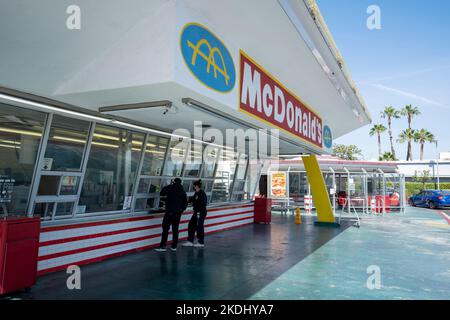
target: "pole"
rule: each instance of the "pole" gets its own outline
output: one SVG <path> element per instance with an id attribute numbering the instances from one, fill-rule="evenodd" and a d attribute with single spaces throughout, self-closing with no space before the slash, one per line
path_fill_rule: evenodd
<path id="1" fill-rule="evenodd" d="M 440 190 L 440 182 L 439 165 L 439 159 L 440 161 L 438 145 L 438 140 L 436 140 L 436 146 L 437 156 L 436 160 L 437 168 L 437 189 Z"/>

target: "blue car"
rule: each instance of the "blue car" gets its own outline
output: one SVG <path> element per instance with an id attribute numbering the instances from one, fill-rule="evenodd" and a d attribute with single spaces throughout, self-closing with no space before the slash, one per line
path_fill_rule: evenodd
<path id="1" fill-rule="evenodd" d="M 410 197 L 409 200 L 409 205 L 413 206 L 426 207 L 433 209 L 443 207 L 450 207 L 450 191 L 434 190 L 424 190 L 418 194 Z"/>

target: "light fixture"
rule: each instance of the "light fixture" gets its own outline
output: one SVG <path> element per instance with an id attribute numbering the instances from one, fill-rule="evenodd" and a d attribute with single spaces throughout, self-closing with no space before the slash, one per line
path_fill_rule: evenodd
<path id="1" fill-rule="evenodd" d="M 43 135 L 40 133 L 31 131 L 15 129 L 12 129 L 4 127 L 0 127 L 0 131 L 3 132 L 5 132 L 19 134 L 33 136 L 40 137 Z"/>
<path id="2" fill-rule="evenodd" d="M 19 149 L 22 147 L 17 145 L 12 145 L 0 144 L 0 147 L 8 148 Z"/>
<path id="3" fill-rule="evenodd" d="M 125 104 L 108 106 L 100 107 L 98 111 L 102 113 L 105 112 L 119 111 L 132 110 L 142 109 L 153 108 L 165 108 L 166 112 L 167 111 L 172 107 L 172 102 L 167 100 L 163 100 L 161 101 L 157 101 L 147 102 L 137 103 Z"/>
<path id="4" fill-rule="evenodd" d="M 55 107 L 44 104 L 23 99 L 3 94 L 0 93 L 0 98 L 18 103 L 26 104 L 41 109 L 49 110 L 50 111 L 64 114 L 68 114 L 73 115 L 79 117 L 90 119 L 96 121 L 106 122 L 110 122 L 111 120 L 112 119 L 103 118 L 95 116 L 89 115 L 83 113 Z"/>

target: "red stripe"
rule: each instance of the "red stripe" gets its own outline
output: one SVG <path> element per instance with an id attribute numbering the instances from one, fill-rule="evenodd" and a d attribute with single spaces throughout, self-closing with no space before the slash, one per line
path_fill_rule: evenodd
<path id="1" fill-rule="evenodd" d="M 110 231 L 101 233 L 78 236 L 67 238 L 52 240 L 44 242 L 40 242 L 39 247 L 43 247 L 51 245 L 66 243 L 70 242 L 83 240 L 114 235 L 125 233 L 133 232 L 156 228 L 161 227 L 159 223 L 155 225 L 147 226 L 126 229 L 120 230 Z"/>
<path id="2" fill-rule="evenodd" d="M 60 252 L 46 255 L 38 257 L 38 261 L 41 261 L 56 258 L 58 257 L 71 255 L 79 253 L 84 252 L 95 250 L 118 245 L 150 239 L 160 237 L 162 233 L 157 233 L 157 234 L 135 238 L 128 239 L 102 244 L 91 246 L 65 251 Z M 252 217 L 245 217 L 243 218 L 235 219 L 231 220 L 223 221 L 207 225 L 204 227 L 210 227 L 239 221 L 249 219 Z M 181 233 L 189 229 L 185 228 L 178 231 Z"/>
<path id="3" fill-rule="evenodd" d="M 38 276 L 41 276 L 50 273 L 58 271 L 67 269 L 71 265 L 77 265 L 79 266 L 88 264 L 105 260 L 109 258 L 118 257 L 129 253 L 143 251 L 150 248 L 155 248 L 160 244 L 153 244 L 155 245 L 150 245 L 132 249 L 127 250 L 120 252 L 114 253 L 107 255 L 75 262 L 68 264 L 58 266 L 38 271 Z M 253 222 L 249 222 L 241 225 L 233 226 L 218 230 L 215 230 L 204 233 L 206 234 L 211 234 L 241 227 L 248 225 L 253 224 Z M 186 235 L 185 237 L 180 238 L 181 241 L 187 239 Z"/>
<path id="4" fill-rule="evenodd" d="M 52 245 L 65 243 L 89 239 L 120 234 L 125 233 L 157 228 L 161 227 L 160 223 L 155 225 L 139 227 L 132 228 L 112 231 L 94 234 L 85 235 L 59 239 L 46 241 L 39 244 L 39 247 L 42 247 Z M 248 213 L 253 213 L 253 209 L 248 211 L 244 211 L 227 214 L 212 216 L 207 216 L 206 220 L 208 220 L 225 217 Z M 189 220 L 184 220 L 179 223 L 184 223 L 189 222 Z"/>
<path id="5" fill-rule="evenodd" d="M 127 222 L 143 220 L 159 218 L 163 216 L 162 212 L 161 214 L 156 214 L 148 216 L 138 217 L 123 218 L 119 219 L 99 221 L 65 225 L 45 227 L 41 228 L 41 233 L 46 232 L 65 230 L 70 229 L 83 228 L 87 227 L 104 225 L 111 224 Z M 209 212 L 221 211 L 239 208 L 253 207 L 253 203 L 245 206 L 239 205 L 226 207 L 214 208 L 208 209 Z M 191 210 L 182 214 L 184 215 L 188 215 L 194 212 Z"/>
<path id="6" fill-rule="evenodd" d="M 449 225 L 450 225 L 450 218 L 445 212 L 439 211 L 438 213 L 446 220 Z"/>

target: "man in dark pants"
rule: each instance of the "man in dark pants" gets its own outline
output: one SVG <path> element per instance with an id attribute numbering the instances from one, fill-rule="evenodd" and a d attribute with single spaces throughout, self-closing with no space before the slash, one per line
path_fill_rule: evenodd
<path id="1" fill-rule="evenodd" d="M 195 193 L 189 200 L 193 205 L 193 210 L 194 212 L 190 220 L 188 227 L 188 240 L 181 246 L 188 247 L 195 247 L 204 248 L 204 223 L 207 213 L 207 208 L 206 210 L 207 202 L 207 198 L 206 194 L 202 189 L 201 179 L 194 182 L 193 186 L 194 186 Z M 198 243 L 194 244 L 194 238 L 196 231 L 197 233 Z"/>
<path id="2" fill-rule="evenodd" d="M 179 225 L 182 213 L 183 213 L 187 206 L 187 196 L 181 184 L 181 179 L 175 178 L 171 184 L 163 188 L 160 193 L 161 198 L 163 198 L 165 202 L 165 213 L 162 224 L 162 233 L 160 246 L 154 251 L 161 252 L 166 252 L 166 244 L 170 227 L 172 227 L 173 240 L 171 247 L 171 252 L 176 252 L 178 243 Z"/>

